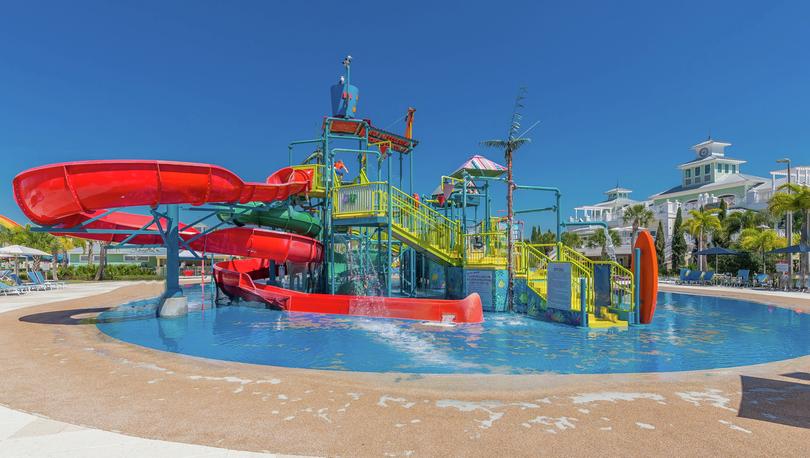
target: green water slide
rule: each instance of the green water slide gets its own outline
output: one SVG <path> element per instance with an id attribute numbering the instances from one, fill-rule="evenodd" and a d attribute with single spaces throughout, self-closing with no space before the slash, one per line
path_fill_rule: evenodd
<path id="1" fill-rule="evenodd" d="M 321 224 L 318 218 L 307 212 L 296 210 L 288 206 L 278 206 L 270 207 L 260 203 L 250 203 L 246 205 L 254 208 L 244 212 L 234 212 L 230 210 L 217 213 L 218 218 L 223 221 L 230 221 L 238 226 L 251 225 L 275 228 L 315 238 L 321 231 Z"/>

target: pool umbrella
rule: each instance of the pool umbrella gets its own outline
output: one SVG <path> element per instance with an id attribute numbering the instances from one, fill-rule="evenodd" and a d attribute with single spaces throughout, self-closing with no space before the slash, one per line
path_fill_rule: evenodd
<path id="1" fill-rule="evenodd" d="M 464 172 L 473 177 L 498 177 L 502 175 L 506 172 L 506 167 L 503 166 L 481 155 L 474 155 L 458 167 L 450 176 L 457 178 L 461 178 Z"/>
<path id="2" fill-rule="evenodd" d="M 12 245 L 0 248 L 0 257 L 11 257 L 15 259 L 15 275 L 19 275 L 19 269 L 18 258 L 26 258 L 29 256 L 51 256 L 50 254 L 40 250 L 20 245 Z"/>
<path id="3" fill-rule="evenodd" d="M 785 254 L 806 253 L 810 253 L 810 245 L 804 244 L 797 244 L 799 245 L 794 245 L 782 248 L 772 250 L 767 254 Z"/>
<path id="4" fill-rule="evenodd" d="M 702 250 L 696 252 L 695 255 L 715 255 L 715 273 L 718 269 L 717 265 L 718 263 L 718 255 L 740 255 L 741 253 L 737 251 L 721 247 L 711 247 L 706 249 Z"/>

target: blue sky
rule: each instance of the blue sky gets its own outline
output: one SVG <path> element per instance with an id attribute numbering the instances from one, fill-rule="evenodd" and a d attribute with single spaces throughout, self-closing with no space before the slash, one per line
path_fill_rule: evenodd
<path id="1" fill-rule="evenodd" d="M 516 178 L 519 183 L 562 187 L 567 216 L 573 206 L 601 200 L 601 192 L 619 182 L 641 198 L 678 183 L 677 164 L 693 157 L 688 148 L 708 136 L 734 143 L 727 153 L 749 161 L 742 171 L 765 176 L 784 155 L 810 166 L 810 61 L 805 50 L 810 40 L 810 2 L 582 2 L 247 2 L 120 2 L 5 2 L 0 17 L 0 181 L 6 184 L 0 199 L 0 213 L 24 222 L 11 194 L 11 178 L 21 170 L 47 163 L 73 160 L 138 158 L 208 162 L 225 166 L 248 180 L 261 180 L 286 163 L 288 141 L 314 137 L 329 109 L 328 88 L 341 72 L 340 59 L 348 53 L 354 56 L 353 79 L 362 90 L 358 114 L 386 127 L 412 106 L 417 108 L 414 134 L 421 142 L 415 154 L 417 191 L 427 192 L 437 185 L 440 172 L 448 172 L 471 154 L 482 152 L 499 161 L 500 152 L 481 150 L 478 141 L 505 136 L 517 87 L 528 86 L 524 124 L 540 120 L 531 144 L 516 154 Z M 541 196 L 521 195 L 517 207 L 538 207 Z M 535 217 L 531 222 L 549 223 L 549 218 Z"/>

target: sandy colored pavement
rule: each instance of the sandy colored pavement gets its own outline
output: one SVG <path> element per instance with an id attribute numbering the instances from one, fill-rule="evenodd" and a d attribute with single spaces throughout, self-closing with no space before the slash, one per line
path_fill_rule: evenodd
<path id="1" fill-rule="evenodd" d="M 319 371 L 260 366 L 203 359 L 142 348 L 109 338 L 86 320 L 105 308 L 133 299 L 156 295 L 162 286 L 156 283 L 128 286 L 96 296 L 19 309 L 0 314 L 0 404 L 58 421 L 148 438 L 244 450 L 311 455 L 348 456 L 594 456 L 666 455 L 671 456 L 805 456 L 810 448 L 810 357 L 727 370 L 653 374 L 484 376 L 456 375 L 430 376 Z M 810 306 L 810 300 L 799 303 L 781 306 Z"/>

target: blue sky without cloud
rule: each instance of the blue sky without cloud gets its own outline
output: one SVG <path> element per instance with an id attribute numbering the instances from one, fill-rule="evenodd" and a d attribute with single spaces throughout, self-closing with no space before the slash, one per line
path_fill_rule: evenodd
<path id="1" fill-rule="evenodd" d="M 136 158 L 192 161 L 221 164 L 249 180 L 261 180 L 287 162 L 287 142 L 316 136 L 329 107 L 328 90 L 342 70 L 339 60 L 348 53 L 354 56 L 353 80 L 363 91 L 358 114 L 384 127 L 402 116 L 409 105 L 417 108 L 414 135 L 422 141 L 416 152 L 415 184 L 420 193 L 432 191 L 441 173 L 449 171 L 475 152 L 501 161 L 500 153 L 480 149 L 480 140 L 505 136 L 516 90 L 525 84 L 529 89 L 524 122 L 542 121 L 531 134 L 533 141 L 516 155 L 517 182 L 562 187 L 566 217 L 573 206 L 601 200 L 601 192 L 619 182 L 642 198 L 678 183 L 677 164 L 693 157 L 687 148 L 708 136 L 734 143 L 728 154 L 750 161 L 742 170 L 762 176 L 775 167 L 774 160 L 785 155 L 810 166 L 810 62 L 808 58 L 810 2 L 650 2 L 646 1 L 594 2 L 217 2 L 211 1 L 79 2 L 4 2 L 0 22 L 0 180 L 6 187 L 0 198 L 0 213 L 24 222 L 11 196 L 11 178 L 22 170 L 46 163 L 75 160 Z M 519 195 L 518 207 L 537 207 L 542 196 Z M 550 217 L 536 216 L 528 222 L 550 224 Z"/>

